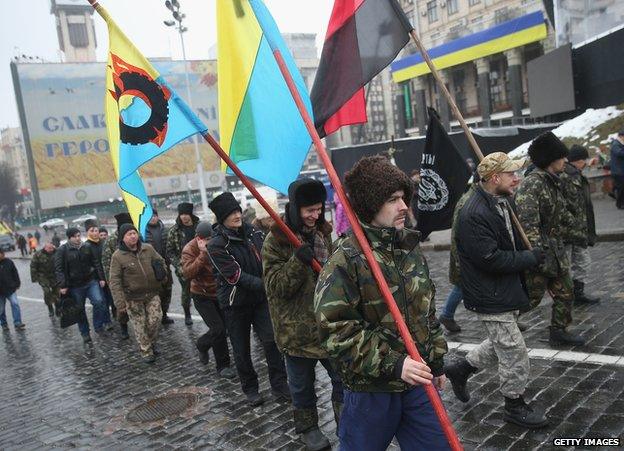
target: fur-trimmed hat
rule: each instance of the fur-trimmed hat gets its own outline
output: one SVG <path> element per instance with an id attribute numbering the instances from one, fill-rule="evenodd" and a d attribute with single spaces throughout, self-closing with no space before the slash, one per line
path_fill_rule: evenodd
<path id="1" fill-rule="evenodd" d="M 571 147 L 567 158 L 569 162 L 572 162 L 581 160 L 585 160 L 589 158 L 589 154 L 587 148 L 577 144 L 571 145 Z"/>
<path id="2" fill-rule="evenodd" d="M 194 207 L 192 203 L 187 202 L 183 202 L 179 204 L 178 203 L 177 209 L 178 215 L 186 214 L 192 216 Z"/>
<path id="3" fill-rule="evenodd" d="M 127 212 L 123 212 L 115 215 L 114 218 L 116 219 L 117 225 L 117 231 L 124 224 L 132 224 L 133 222 L 131 217 L 129 213 Z"/>
<path id="4" fill-rule="evenodd" d="M 238 209 L 242 214 L 242 209 L 240 205 L 231 192 L 225 192 L 215 197 L 210 203 L 209 207 L 215 215 L 218 223 L 222 224 L 225 219 L 233 212 Z"/>
<path id="5" fill-rule="evenodd" d="M 89 219 L 85 221 L 84 225 L 85 231 L 88 231 L 90 228 L 95 227 L 99 227 L 97 220 Z"/>
<path id="6" fill-rule="evenodd" d="M 551 132 L 546 132 L 535 138 L 529 147 L 528 152 L 532 162 L 539 168 L 544 169 L 550 165 L 553 162 L 568 155 L 568 150 L 564 143 L 556 136 Z"/>
<path id="7" fill-rule="evenodd" d="M 404 192 L 403 200 L 409 206 L 413 193 L 413 184 L 407 175 L 397 167 L 393 165 L 387 157 L 378 155 L 364 158 L 358 161 L 354 167 L 345 174 L 345 185 L 353 208 L 359 219 L 366 223 L 370 223 L 393 193 L 400 190 Z"/>
<path id="8" fill-rule="evenodd" d="M 287 223 L 296 231 L 301 231 L 302 223 L 299 212 L 301 207 L 306 207 L 320 203 L 322 204 L 322 209 L 317 224 L 319 224 L 325 221 L 325 203 L 327 199 L 327 192 L 323 183 L 317 180 L 310 178 L 302 178 L 290 184 L 288 190 L 289 202 L 285 208 Z"/>

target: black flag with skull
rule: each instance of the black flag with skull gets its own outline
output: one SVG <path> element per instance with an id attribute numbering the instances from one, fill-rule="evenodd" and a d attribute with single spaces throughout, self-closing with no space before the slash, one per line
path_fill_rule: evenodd
<path id="1" fill-rule="evenodd" d="M 420 183 L 418 189 L 418 205 L 417 228 L 425 239 L 432 231 L 444 230 L 451 227 L 454 209 L 456 204 L 464 192 L 468 181 L 471 175 L 471 170 L 449 137 L 441 123 L 437 111 L 428 107 L 429 121 L 426 137 L 425 148 L 423 152 L 420 173 Z"/>

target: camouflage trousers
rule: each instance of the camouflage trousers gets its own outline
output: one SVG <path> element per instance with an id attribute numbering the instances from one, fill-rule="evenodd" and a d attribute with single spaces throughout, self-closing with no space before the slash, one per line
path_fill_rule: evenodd
<path id="1" fill-rule="evenodd" d="M 150 299 L 143 301 L 127 301 L 127 312 L 134 330 L 136 340 L 139 346 L 140 351 L 143 356 L 151 355 L 153 351 L 153 345 L 157 338 L 159 332 L 162 316 L 160 300 L 158 296 L 155 296 Z"/>
<path id="2" fill-rule="evenodd" d="M 173 280 L 172 279 L 170 271 L 168 275 L 168 280 L 167 284 L 162 287 L 159 293 L 159 296 L 161 304 L 161 310 L 164 316 L 168 312 L 171 300 L 172 292 L 172 284 Z"/>
<path id="3" fill-rule="evenodd" d="M 187 281 L 183 278 L 178 277 L 181 287 L 181 304 L 185 312 L 190 309 L 191 304 L 190 281 Z"/>
<path id="4" fill-rule="evenodd" d="M 569 271 L 560 274 L 556 277 L 546 277 L 540 273 L 532 272 L 527 272 L 526 277 L 526 282 L 529 294 L 530 308 L 534 309 L 540 304 L 545 293 L 548 291 L 553 299 L 551 319 L 551 327 L 556 328 L 565 329 L 572 323 L 572 309 L 574 297 L 572 280 Z"/>
<path id="5" fill-rule="evenodd" d="M 498 363 L 498 371 L 500 383 L 500 390 L 504 397 L 515 399 L 524 394 L 530 370 L 529 355 L 523 337 L 517 325 L 519 311 L 514 311 L 497 314 L 478 314 L 478 318 L 482 323 L 487 333 L 487 338 L 480 344 L 466 355 L 466 360 L 474 367 L 481 369 L 490 367 Z"/>
<path id="6" fill-rule="evenodd" d="M 57 287 L 42 287 L 44 297 L 44 301 L 47 306 L 53 306 L 58 302 L 60 294 L 59 292 L 59 288 Z"/>
<path id="7" fill-rule="evenodd" d="M 591 264 L 591 257 L 588 248 L 574 245 L 566 245 L 565 250 L 571 265 L 570 271 L 572 279 L 582 282 L 586 282 L 587 275 Z"/>

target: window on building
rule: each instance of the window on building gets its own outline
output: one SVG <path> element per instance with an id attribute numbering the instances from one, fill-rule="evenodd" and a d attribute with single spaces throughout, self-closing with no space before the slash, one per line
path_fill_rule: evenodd
<path id="1" fill-rule="evenodd" d="M 480 3 L 482 1 L 480 0 L 469 0 L 469 6 L 474 6 Z"/>
<path id="2" fill-rule="evenodd" d="M 437 1 L 433 0 L 435 1 L 431 1 L 427 2 L 427 12 L 428 22 L 431 23 L 436 22 L 438 19 Z"/>
<path id="3" fill-rule="evenodd" d="M 68 23 L 68 29 L 70 42 L 73 47 L 79 48 L 83 48 L 88 46 L 88 40 L 87 27 L 85 23 Z"/>
<path id="4" fill-rule="evenodd" d="M 450 15 L 454 14 L 458 12 L 458 0 L 447 0 L 447 7 L 448 15 Z"/>
<path id="5" fill-rule="evenodd" d="M 509 20 L 509 16 L 507 7 L 504 7 L 494 11 L 494 18 L 495 24 L 499 24 L 508 20 Z"/>

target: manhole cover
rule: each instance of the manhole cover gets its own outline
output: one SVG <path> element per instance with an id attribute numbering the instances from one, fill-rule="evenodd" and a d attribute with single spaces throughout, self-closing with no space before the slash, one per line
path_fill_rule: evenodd
<path id="1" fill-rule="evenodd" d="M 180 393 L 176 394 L 172 394 L 157 398 L 152 399 L 141 405 L 133 409 L 126 415 L 126 419 L 131 422 L 149 422 L 162 420 L 173 416 L 179 414 L 192 406 L 196 403 L 197 399 L 196 395 L 187 393 Z"/>

